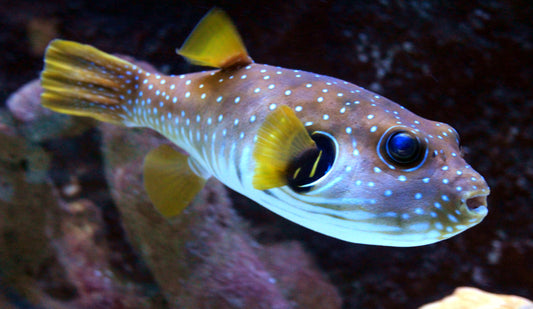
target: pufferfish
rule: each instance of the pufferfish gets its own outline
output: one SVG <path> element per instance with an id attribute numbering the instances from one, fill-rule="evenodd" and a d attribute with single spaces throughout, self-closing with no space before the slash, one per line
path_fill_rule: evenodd
<path id="1" fill-rule="evenodd" d="M 234 25 L 221 9 L 213 9 L 200 22 L 177 52 L 193 64 L 212 67 L 217 70 L 169 76 L 147 72 L 135 65 L 90 46 L 63 40 L 53 40 L 47 48 L 41 80 L 44 91 L 41 98 L 43 106 L 61 113 L 92 117 L 102 121 L 133 127 L 146 127 L 155 130 L 184 150 L 185 154 L 165 145 L 153 150 L 146 156 L 143 169 L 145 189 L 155 208 L 166 217 L 176 216 L 191 202 L 209 177 L 215 177 L 229 187 L 281 216 L 310 229 L 348 242 L 388 246 L 417 246 L 433 243 L 453 236 L 480 222 L 487 214 L 486 199 L 490 191 L 483 177 L 462 159 L 457 132 L 450 125 L 421 118 L 390 100 L 348 82 L 318 74 L 255 63 L 250 58 Z"/>

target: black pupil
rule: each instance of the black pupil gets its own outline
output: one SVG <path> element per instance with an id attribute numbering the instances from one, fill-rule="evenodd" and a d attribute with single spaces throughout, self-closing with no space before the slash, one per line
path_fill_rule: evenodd
<path id="1" fill-rule="evenodd" d="M 300 154 L 289 166 L 287 174 L 288 185 L 296 192 L 307 192 L 313 187 L 313 183 L 323 177 L 330 169 L 335 158 L 335 148 L 333 142 L 326 135 L 318 133 L 314 133 L 310 136 L 315 142 L 317 146 L 316 148 L 309 149 Z"/>
<path id="2" fill-rule="evenodd" d="M 386 147 L 387 153 L 392 160 L 400 164 L 408 164 L 413 162 L 417 160 L 420 156 L 420 150 L 421 148 L 419 140 L 410 133 L 403 131 L 391 135 L 387 141 Z"/>

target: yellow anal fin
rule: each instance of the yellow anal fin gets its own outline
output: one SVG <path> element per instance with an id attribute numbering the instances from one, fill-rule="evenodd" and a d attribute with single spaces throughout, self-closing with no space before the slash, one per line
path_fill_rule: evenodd
<path id="1" fill-rule="evenodd" d="M 188 156 L 177 151 L 167 145 L 162 145 L 148 153 L 144 161 L 144 185 L 150 199 L 157 210 L 164 216 L 168 218 L 178 215 L 194 198 L 203 187 L 207 180 L 195 174 L 191 169 L 188 162 Z"/>
<path id="2" fill-rule="evenodd" d="M 45 56 L 45 66 L 41 76 L 41 83 L 44 90 L 41 96 L 41 102 L 43 106 L 58 112 L 74 115 L 91 117 L 103 121 L 115 123 L 123 123 L 128 120 L 128 113 L 125 105 L 129 96 L 133 95 L 136 82 L 135 75 L 140 73 L 138 69 L 134 71 L 134 65 L 126 61 L 103 52 L 91 46 L 63 40 L 54 40 L 48 46 Z"/>
<path id="3" fill-rule="evenodd" d="M 176 52 L 194 64 L 222 68 L 227 68 L 239 65 L 247 65 L 253 63 L 252 59 L 249 56 L 238 32 L 231 20 L 224 11 L 216 8 L 210 11 L 198 24 L 189 36 L 181 48 Z"/>
<path id="4" fill-rule="evenodd" d="M 288 184 L 287 175 L 290 163 L 300 154 L 304 151 L 317 146 L 309 135 L 303 124 L 297 117 L 292 109 L 287 106 L 281 106 L 268 115 L 258 132 L 257 139 L 253 153 L 253 157 L 256 164 L 252 181 L 255 189 L 261 190 L 265 190 L 283 186 Z"/>

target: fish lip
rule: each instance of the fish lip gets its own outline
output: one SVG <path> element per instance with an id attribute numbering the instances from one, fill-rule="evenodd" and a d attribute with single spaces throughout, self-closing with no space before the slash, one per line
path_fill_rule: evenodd
<path id="1" fill-rule="evenodd" d="M 482 218 L 486 216 L 488 212 L 487 203 L 487 198 L 490 193 L 490 190 L 483 191 L 479 190 L 477 191 L 466 192 L 461 198 L 461 204 L 460 209 L 470 215 L 474 217 L 478 217 Z"/>

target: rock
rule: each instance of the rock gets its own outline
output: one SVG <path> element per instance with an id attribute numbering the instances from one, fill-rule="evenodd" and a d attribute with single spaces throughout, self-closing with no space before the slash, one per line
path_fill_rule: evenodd
<path id="1" fill-rule="evenodd" d="M 2 272 L 2 283 L 12 290 L 12 294 L 16 294 L 14 303 L 27 306 L 32 304 L 48 308 L 155 308 L 161 299 L 147 297 L 139 284 L 130 278 L 118 275 L 112 264 L 115 254 L 104 237 L 107 228 L 103 220 L 102 209 L 88 200 L 76 200 L 68 202 L 61 199 L 56 188 L 48 176 L 49 163 L 49 155 L 39 146 L 18 135 L 16 128 L 9 126 L 9 117 L 2 113 L 5 126 L 0 127 L 0 195 L 0 268 Z M 3 308 L 9 305 L 4 306 L 3 302 L 10 304 L 11 299 L 0 299 Z"/>
<path id="2" fill-rule="evenodd" d="M 533 309 L 533 302 L 520 296 L 497 294 L 490 293 L 471 287 L 460 287 L 455 290 L 453 294 L 444 298 L 443 299 L 420 307 L 420 309 Z"/>

